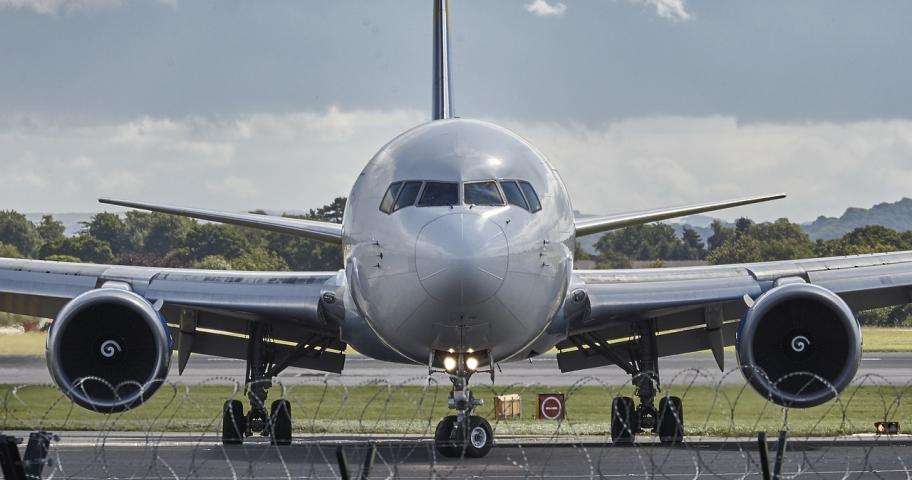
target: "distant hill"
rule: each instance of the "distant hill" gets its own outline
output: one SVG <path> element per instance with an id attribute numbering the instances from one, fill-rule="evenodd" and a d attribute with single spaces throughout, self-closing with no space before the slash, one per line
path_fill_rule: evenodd
<path id="1" fill-rule="evenodd" d="M 82 222 L 88 222 L 94 214 L 92 213 L 50 213 L 57 220 L 63 223 L 65 227 L 65 235 L 70 236 L 74 235 L 80 232 L 83 227 Z M 28 220 L 36 224 L 40 222 L 43 216 L 49 214 L 48 213 L 37 213 L 26 213 L 24 214 Z"/>
<path id="2" fill-rule="evenodd" d="M 870 225 L 880 225 L 900 232 L 912 230 L 912 199 L 904 198 L 894 203 L 880 203 L 868 209 L 852 207 L 848 208 L 843 215 L 837 218 L 820 216 L 812 222 L 804 224 L 801 226 L 812 239 L 829 239 L 838 238 L 857 228 Z"/>

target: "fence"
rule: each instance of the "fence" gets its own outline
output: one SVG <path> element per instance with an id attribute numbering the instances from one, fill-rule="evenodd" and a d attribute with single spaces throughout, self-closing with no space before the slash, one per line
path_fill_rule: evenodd
<path id="1" fill-rule="evenodd" d="M 60 438 L 43 437 L 50 443 L 43 478 L 341 478 L 356 477 L 370 464 L 369 478 L 599 478 L 632 477 L 696 478 L 701 477 L 762 478 L 765 464 L 773 474 L 777 457 L 781 459 L 781 478 L 853 478 L 861 476 L 912 479 L 912 436 L 875 434 L 875 421 L 898 422 L 901 428 L 912 428 L 912 383 L 893 384 L 876 375 L 860 376 L 836 400 L 805 411 L 781 408 L 759 396 L 742 382 L 731 382 L 730 375 L 691 370 L 665 380 L 662 393 L 683 398 L 686 440 L 677 444 L 662 444 L 651 434 L 638 435 L 635 445 L 615 445 L 610 442 L 610 407 L 612 397 L 632 394 L 628 385 L 608 385 L 591 376 L 565 388 L 534 385 L 486 385 L 479 380 L 473 384 L 473 392 L 486 401 L 475 413 L 487 417 L 495 430 L 496 446 L 487 457 L 454 459 L 438 456 L 431 439 L 438 421 L 449 412 L 445 405 L 450 386 L 443 377 L 433 377 L 423 387 L 424 377 L 393 386 L 381 378 L 355 386 L 342 385 L 335 376 L 313 378 L 292 386 L 277 382 L 270 390 L 271 399 L 283 398 L 291 401 L 295 440 L 291 446 L 273 446 L 266 438 L 252 437 L 239 446 L 223 446 L 219 440 L 222 404 L 229 399 L 244 400 L 243 387 L 226 378 L 213 378 L 191 386 L 166 383 L 147 404 L 127 412 L 103 416 L 75 406 L 52 385 L 1 386 L 0 432 L 25 438 L 33 431 L 48 431 Z M 536 394 L 559 391 L 566 396 L 566 415 L 560 420 L 534 420 Z M 520 419 L 498 421 L 493 414 L 495 395 L 520 394 L 526 409 Z M 770 461 L 763 463 L 756 432 L 769 432 Z M 788 448 L 777 456 L 779 431 L 788 434 Z"/>

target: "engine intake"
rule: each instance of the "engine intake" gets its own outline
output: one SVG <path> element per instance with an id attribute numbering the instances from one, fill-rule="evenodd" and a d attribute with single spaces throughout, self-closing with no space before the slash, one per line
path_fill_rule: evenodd
<path id="1" fill-rule="evenodd" d="M 852 381 L 860 364 L 862 339 L 859 325 L 852 311 L 840 297 L 823 287 L 804 283 L 796 283 L 776 287 L 762 295 L 748 311 L 739 327 L 736 343 L 736 350 L 741 370 L 754 389 L 778 405 L 803 408 L 819 405 L 833 398 Z"/>
<path id="2" fill-rule="evenodd" d="M 148 301 L 133 292 L 115 288 L 102 288 L 87 292 L 73 299 L 62 308 L 52 326 L 48 337 L 46 353 L 48 368 L 57 386 L 78 405 L 94 411 L 109 413 L 131 409 L 143 403 L 160 387 L 167 375 L 171 356 L 171 338 L 159 314 Z"/>

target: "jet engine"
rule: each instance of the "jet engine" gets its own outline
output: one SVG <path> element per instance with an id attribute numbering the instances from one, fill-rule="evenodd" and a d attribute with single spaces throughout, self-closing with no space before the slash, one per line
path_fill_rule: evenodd
<path id="1" fill-rule="evenodd" d="M 860 364 L 862 339 L 859 325 L 852 311 L 840 297 L 823 287 L 805 283 L 795 283 L 776 287 L 763 294 L 747 312 L 739 327 L 736 343 L 737 356 L 742 372 L 756 391 L 780 406 L 805 408 L 821 404 L 833 398 L 851 382 Z"/>
<path id="2" fill-rule="evenodd" d="M 171 356 L 171 338 L 166 326 L 156 309 L 144 298 L 128 290 L 116 288 L 103 288 L 89 291 L 74 298 L 61 309 L 50 330 L 47 342 L 46 355 L 49 370 L 57 386 L 76 403 L 90 410 L 107 413 L 123 411 L 140 405 L 158 389 L 167 375 Z"/>

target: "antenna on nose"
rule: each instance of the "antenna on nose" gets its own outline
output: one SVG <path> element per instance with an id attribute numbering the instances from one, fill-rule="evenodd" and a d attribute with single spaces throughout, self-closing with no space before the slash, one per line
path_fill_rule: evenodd
<path id="1" fill-rule="evenodd" d="M 448 0 L 434 0 L 434 43 L 433 60 L 434 64 L 433 79 L 433 95 L 432 120 L 448 119 L 453 117 L 451 101 L 451 94 L 449 60 L 449 32 Z"/>

